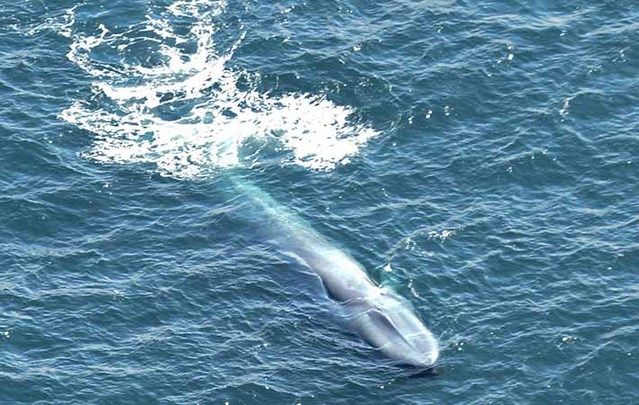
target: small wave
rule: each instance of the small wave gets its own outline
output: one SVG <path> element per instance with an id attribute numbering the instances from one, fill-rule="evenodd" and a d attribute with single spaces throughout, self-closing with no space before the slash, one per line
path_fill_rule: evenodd
<path id="1" fill-rule="evenodd" d="M 315 170 L 330 170 L 346 162 L 379 132 L 368 126 L 351 122 L 353 109 L 347 106 L 339 106 L 320 95 L 295 93 L 273 96 L 238 86 L 238 79 L 251 75 L 226 67 L 243 38 L 242 34 L 228 52 L 218 52 L 214 39 L 217 32 L 215 21 L 225 10 L 225 1 L 177 1 L 154 15 L 150 10 L 145 20 L 119 34 L 100 23 L 98 33 L 93 35 L 71 32 L 72 43 L 67 57 L 93 78 L 92 97 L 75 102 L 60 114 L 60 118 L 96 135 L 94 143 L 83 155 L 98 161 L 108 163 L 147 163 L 155 165 L 161 174 L 178 178 L 198 178 L 215 168 L 236 166 L 243 163 L 242 148 L 250 138 L 275 144 L 275 149 L 285 151 L 280 164 L 294 164 Z M 190 27 L 185 34 L 178 33 L 174 21 L 186 22 Z M 76 21 L 72 14 L 67 21 Z"/>

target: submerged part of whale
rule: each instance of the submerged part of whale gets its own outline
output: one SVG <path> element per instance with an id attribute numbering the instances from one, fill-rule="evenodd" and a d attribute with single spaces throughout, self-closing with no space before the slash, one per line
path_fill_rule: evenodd
<path id="1" fill-rule="evenodd" d="M 235 184 L 263 208 L 278 230 L 275 240 L 288 256 L 293 257 L 316 274 L 320 279 L 330 297 L 339 303 L 348 324 L 362 339 L 389 358 L 403 364 L 419 367 L 431 367 L 438 358 L 439 352 L 437 340 L 430 331 L 402 299 L 390 291 L 379 287 L 369 278 L 361 265 L 347 254 L 331 245 L 298 217 L 284 207 L 279 205 L 269 196 L 256 187 L 236 180 Z"/>

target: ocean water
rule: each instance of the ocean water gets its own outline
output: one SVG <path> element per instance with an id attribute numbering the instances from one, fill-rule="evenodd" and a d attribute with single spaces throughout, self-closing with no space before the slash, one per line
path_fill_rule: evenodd
<path id="1" fill-rule="evenodd" d="M 289 0 L 276 2 L 243 0 L 148 0 L 142 1 L 0 0 L 0 403 L 227 403 L 232 404 L 635 403 L 639 402 L 639 9 L 636 1 Z M 434 372 L 424 373 L 392 363 L 345 328 L 318 280 L 271 242 L 278 236 L 268 217 L 235 182 L 249 182 L 362 265 L 373 280 L 403 297 L 438 339 L 441 353 Z"/>

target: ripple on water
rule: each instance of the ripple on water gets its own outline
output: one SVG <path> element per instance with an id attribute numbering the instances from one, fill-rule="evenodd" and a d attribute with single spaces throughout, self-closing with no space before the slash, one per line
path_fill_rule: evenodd
<path id="1" fill-rule="evenodd" d="M 429 2 L 258 2 L 201 0 L 193 2 L 28 3 L 0 5 L 0 305 L 0 402 L 199 402 L 258 403 L 599 402 L 631 403 L 636 400 L 638 294 L 634 269 L 639 261 L 636 226 L 638 170 L 637 11 L 631 0 L 611 3 L 543 2 L 532 4 Z M 414 376 L 410 370 L 394 367 L 343 329 L 315 279 L 302 273 L 264 238 L 262 218 L 223 179 L 228 170 L 248 176 L 363 264 L 373 278 L 405 296 L 441 340 L 442 353 L 436 376 Z"/>

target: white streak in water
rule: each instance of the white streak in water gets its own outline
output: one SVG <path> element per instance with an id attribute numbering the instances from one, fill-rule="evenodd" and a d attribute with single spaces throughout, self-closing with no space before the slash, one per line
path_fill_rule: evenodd
<path id="1" fill-rule="evenodd" d="M 106 163 L 146 163 L 155 165 L 161 174 L 178 178 L 192 178 L 202 176 L 213 168 L 234 166 L 243 163 L 242 148 L 248 139 L 258 139 L 286 152 L 281 164 L 295 164 L 316 170 L 329 170 L 347 161 L 378 132 L 366 126 L 351 123 L 352 108 L 339 106 L 321 96 L 296 93 L 272 96 L 249 89 L 240 89 L 237 84 L 241 73 L 226 66 L 243 37 L 226 53 L 218 53 L 214 39 L 216 33 L 215 20 L 225 9 L 224 1 L 177 1 L 155 18 L 149 14 L 146 21 L 122 33 L 114 33 L 101 23 L 96 35 L 71 34 L 73 41 L 67 57 L 93 78 L 93 100 L 79 100 L 61 113 L 61 118 L 94 134 L 94 143 L 84 156 Z M 147 42 L 161 63 L 150 64 L 127 62 L 126 55 L 128 48 L 140 41 Z M 97 49 L 121 55 L 121 64 L 115 67 L 93 59 Z M 177 17 L 190 20 L 192 25 L 187 35 L 178 35 L 170 22 Z M 162 116 L 162 110 L 178 104 L 181 109 L 180 118 Z M 194 43 L 196 51 L 188 53 L 181 44 Z"/>

